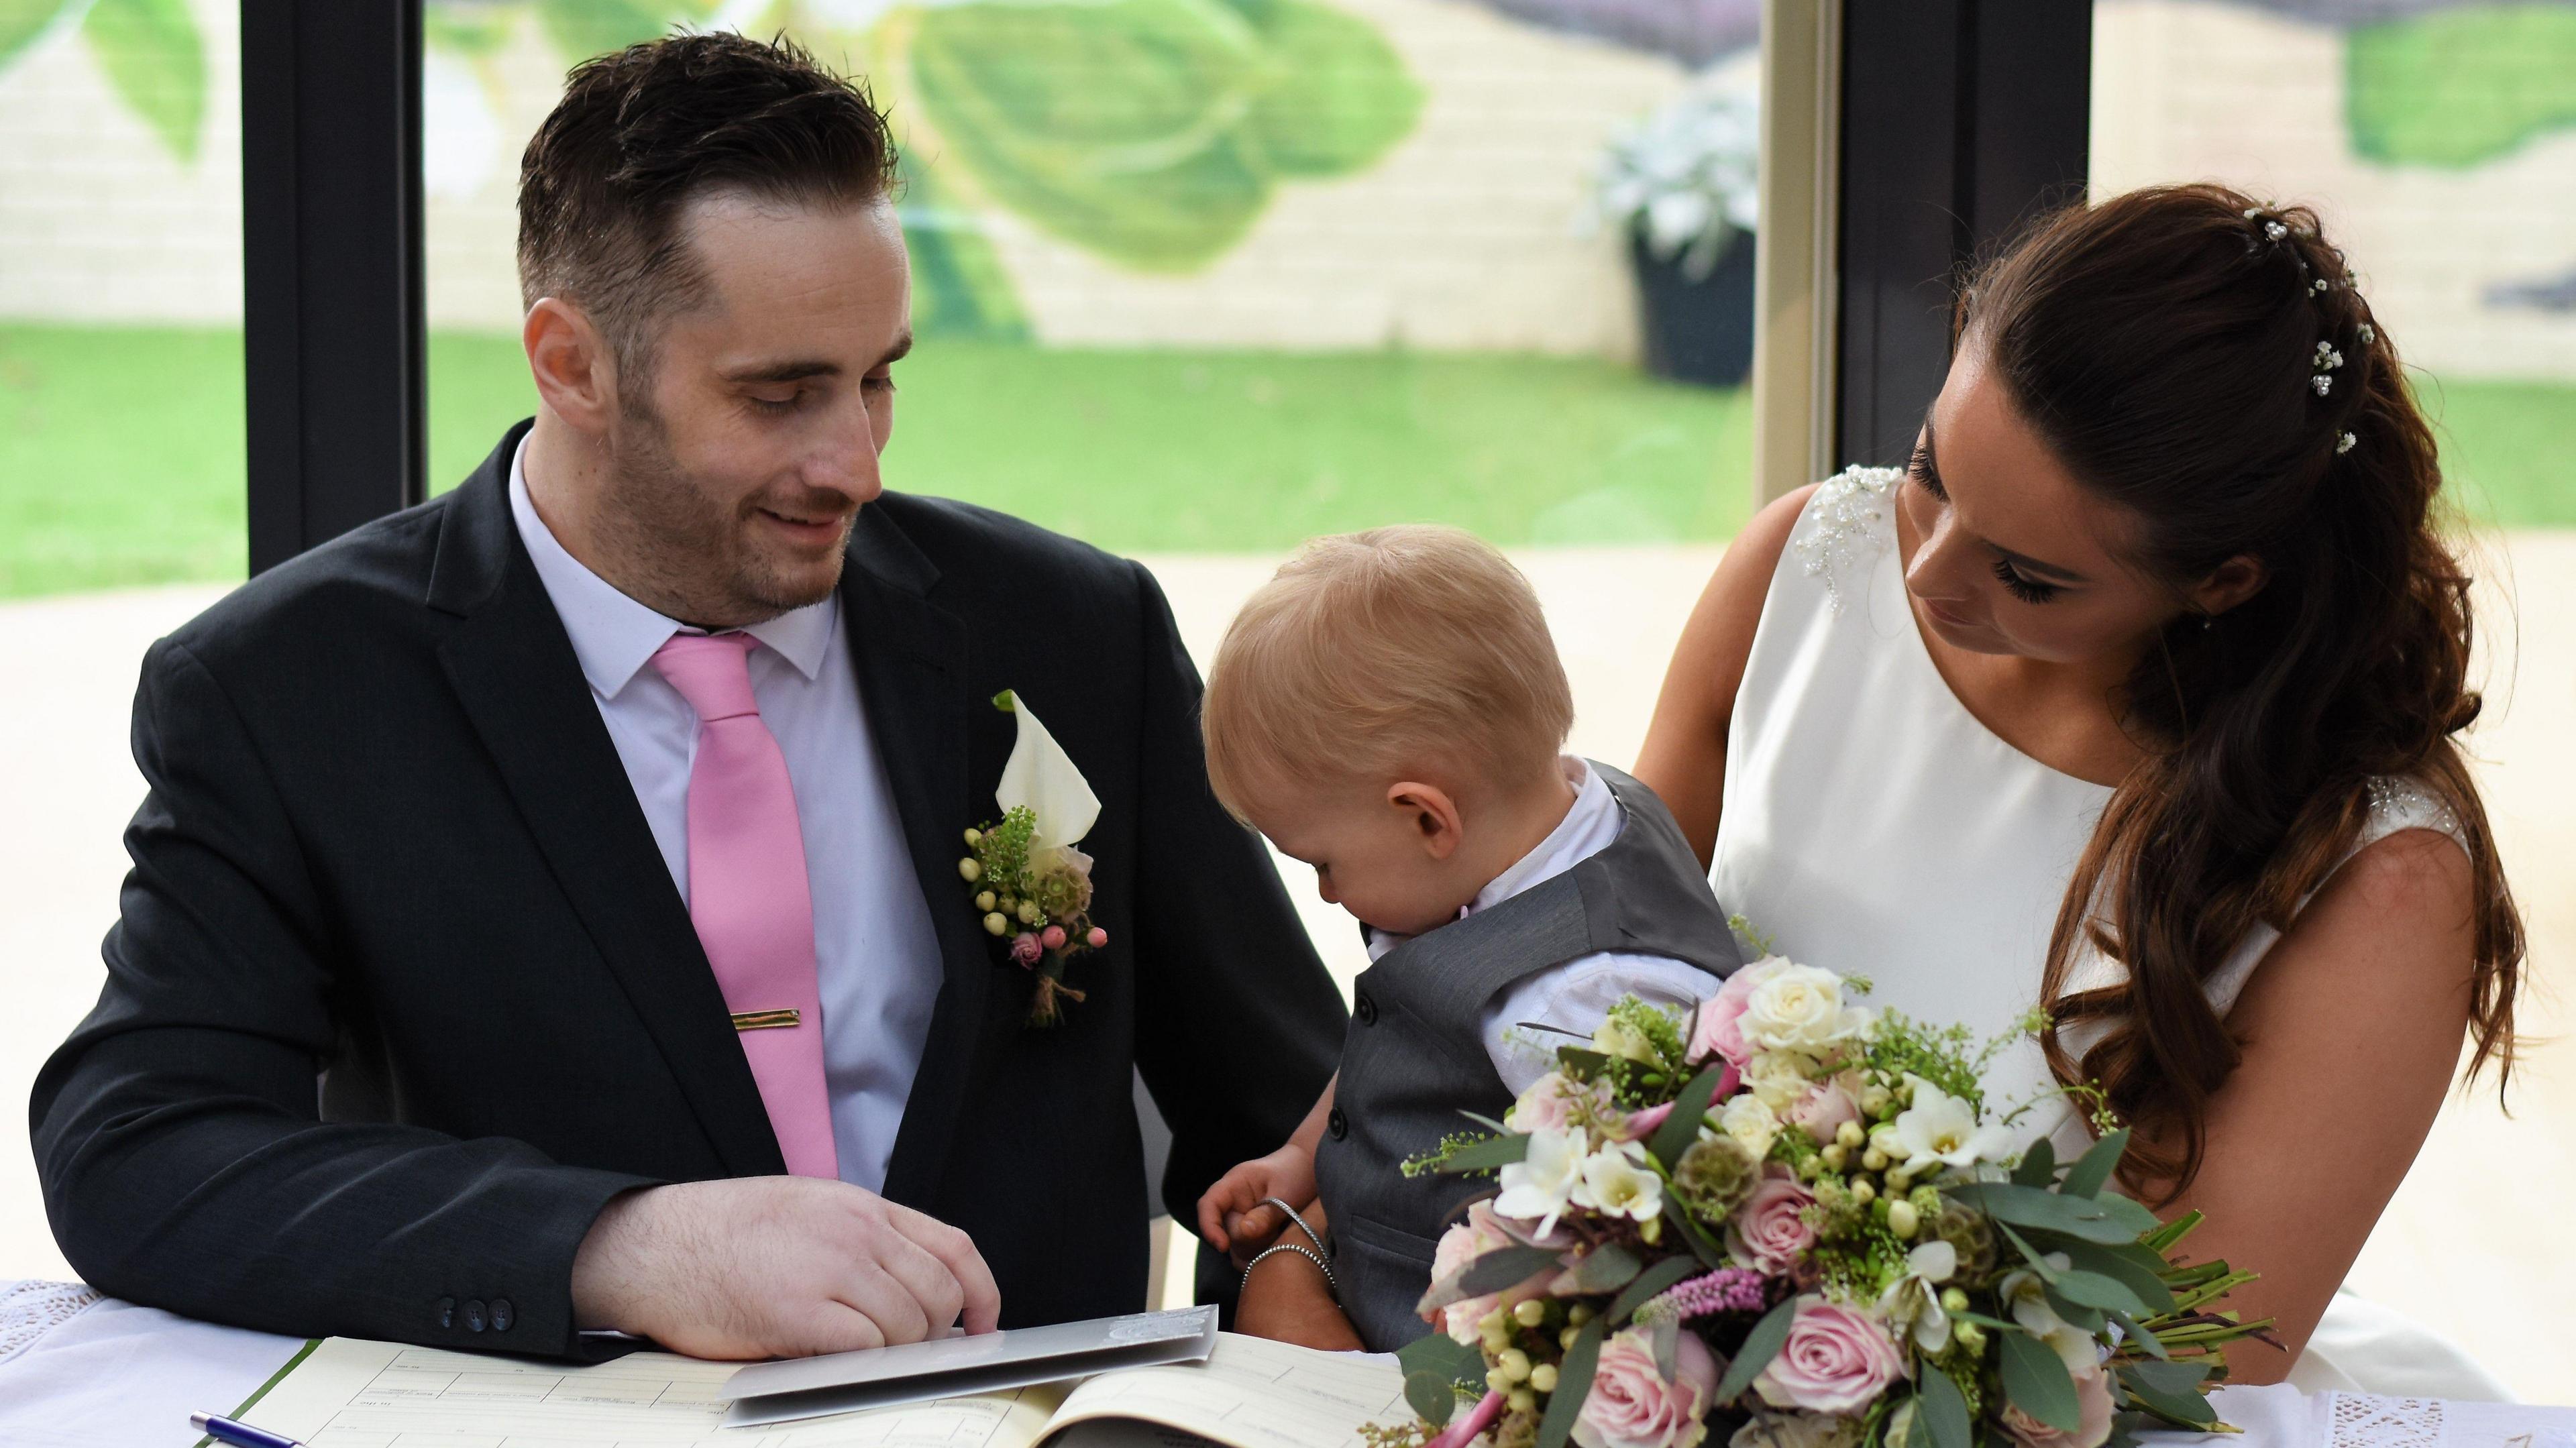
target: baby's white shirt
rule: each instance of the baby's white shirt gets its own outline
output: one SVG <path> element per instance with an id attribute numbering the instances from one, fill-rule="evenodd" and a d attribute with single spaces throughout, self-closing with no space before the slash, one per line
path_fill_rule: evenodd
<path id="1" fill-rule="evenodd" d="M 1570 1042 L 1587 1042 L 1610 1008 L 1626 995 L 1687 1010 L 1715 992 L 1721 982 L 1694 966 L 1671 957 L 1602 951 L 1532 973 L 1497 992 L 1480 1012 L 1480 1034 L 1502 1082 L 1515 1096 L 1553 1068 L 1555 1047 Z M 1561 762 L 1578 796 L 1563 820 L 1540 844 L 1487 884 L 1461 912 L 1461 918 L 1509 899 L 1567 871 L 1610 845 L 1624 824 L 1624 814 L 1607 784 L 1579 757 L 1565 756 Z M 1373 962 L 1410 938 L 1371 931 L 1367 949 Z"/>

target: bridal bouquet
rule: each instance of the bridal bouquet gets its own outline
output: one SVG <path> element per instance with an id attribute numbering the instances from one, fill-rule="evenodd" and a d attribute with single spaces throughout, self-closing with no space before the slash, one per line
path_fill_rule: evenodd
<path id="1" fill-rule="evenodd" d="M 2111 1187 L 2127 1134 L 2111 1131 L 2069 1165 L 2042 1138 L 2016 1154 L 2014 1132 L 1981 1091 L 1981 1073 L 2010 1035 L 1986 1043 L 1861 1005 L 1866 984 L 1773 956 L 1743 969 L 1689 1019 L 1630 998 L 1615 1008 L 1587 1047 L 1569 1046 L 1491 1131 L 1454 1137 L 1406 1170 L 1497 1174 L 1499 1189 L 1442 1238 L 1421 1313 L 1439 1330 L 1403 1350 L 1407 1398 L 1423 1421 L 1381 1433 L 1381 1448 L 1563 1448 L 1696 1448 L 1712 1430 L 1735 1448 L 2091 1448 L 2128 1443 L 2142 1426 L 2216 1427 L 2203 1390 L 2224 1374 L 2223 1343 L 2263 1331 L 2211 1306 L 2252 1275 L 2173 1259 L 2197 1214 L 2167 1224 Z"/>

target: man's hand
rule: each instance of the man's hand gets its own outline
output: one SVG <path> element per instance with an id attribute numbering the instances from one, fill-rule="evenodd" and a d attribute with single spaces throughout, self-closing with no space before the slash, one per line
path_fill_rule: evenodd
<path id="1" fill-rule="evenodd" d="M 1267 1156 L 1239 1164 L 1211 1186 L 1198 1203 L 1198 1226 L 1201 1239 L 1221 1251 L 1228 1251 L 1237 1269 L 1244 1267 L 1259 1250 L 1271 1244 L 1289 1224 L 1278 1208 L 1261 1205 L 1265 1197 L 1276 1197 L 1305 1211 L 1317 1194 L 1312 1149 L 1293 1141 Z"/>
<path id="2" fill-rule="evenodd" d="M 1245 1281 L 1237 1307 L 1236 1330 L 1242 1333 L 1329 1351 L 1357 1351 L 1365 1346 L 1333 1297 L 1321 1269 L 1298 1253 L 1282 1252 L 1261 1261 Z"/>
<path id="3" fill-rule="evenodd" d="M 579 1247 L 571 1281 L 576 1321 L 585 1329 L 612 1328 L 644 1336 L 676 1352 L 712 1360 L 804 1356 L 918 1341 L 944 1332 L 962 1311 L 967 1332 L 982 1333 L 996 1326 L 1000 1296 L 991 1273 L 966 1233 L 861 1189 L 836 1181 L 784 1176 L 673 1184 L 619 1196 L 602 1212 Z"/>

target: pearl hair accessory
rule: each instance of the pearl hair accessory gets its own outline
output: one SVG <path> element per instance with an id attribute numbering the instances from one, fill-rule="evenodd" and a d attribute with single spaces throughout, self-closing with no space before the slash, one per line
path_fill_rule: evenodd
<path id="1" fill-rule="evenodd" d="M 2339 434 L 2336 445 L 2336 454 L 2340 456 L 2349 452 L 2357 445 L 2357 436 L 2348 430 Z"/>
<path id="2" fill-rule="evenodd" d="M 2319 340 L 2311 356 L 2309 384 L 2316 397 L 2323 399 L 2331 394 L 2335 373 L 2344 365 L 2345 356 L 2330 339 Z M 2243 219 L 2258 224 L 2263 243 L 2278 244 L 2293 236 L 2314 237 L 2314 227 L 2286 222 L 2258 206 L 2243 211 Z M 2308 281 L 2301 294 L 2312 297 L 2327 292 L 2336 284 L 2335 279 L 2311 274 L 2306 259 L 2294 250 L 2291 257 Z M 2347 430 L 2336 434 L 2335 450 L 2338 456 L 2348 453 L 2357 445 L 2357 436 Z M 2377 332 L 2371 323 L 2361 322 L 2356 329 L 2359 344 L 2366 346 L 2376 342 Z M 2352 286 L 2345 253 L 2339 248 L 2333 249 L 2337 265 L 2346 270 L 2341 283 L 2348 288 Z"/>

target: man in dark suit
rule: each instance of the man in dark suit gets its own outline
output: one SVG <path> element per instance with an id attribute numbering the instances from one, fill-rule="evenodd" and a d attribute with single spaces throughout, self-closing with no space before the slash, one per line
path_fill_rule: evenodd
<path id="1" fill-rule="evenodd" d="M 40 1075 L 31 1115 L 50 1217 L 66 1256 L 95 1285 L 126 1298 L 262 1329 L 582 1358 L 636 1335 L 709 1356 L 816 1352 L 1138 1307 L 1146 1274 L 1146 1193 L 1130 1075 L 1139 1070 L 1175 1133 L 1163 1194 L 1178 1216 L 1222 1169 L 1282 1142 L 1330 1073 L 1344 1014 L 1258 842 L 1216 806 L 1201 770 L 1196 677 L 1146 571 L 993 512 L 880 489 L 896 362 L 910 344 L 908 278 L 884 123 L 863 95 L 791 49 L 713 34 L 647 44 L 582 66 L 527 152 L 521 194 L 525 344 L 542 404 L 458 490 L 273 569 L 149 651 L 136 704 L 133 747 L 147 781 L 101 1003 Z M 989 820 L 1016 723 L 988 701 L 1007 688 L 1043 720 L 1102 801 L 1085 839 L 1106 947 L 1072 961 L 1064 1022 L 1030 1025 L 1032 976 L 987 929 L 958 870 L 966 828 Z"/>

